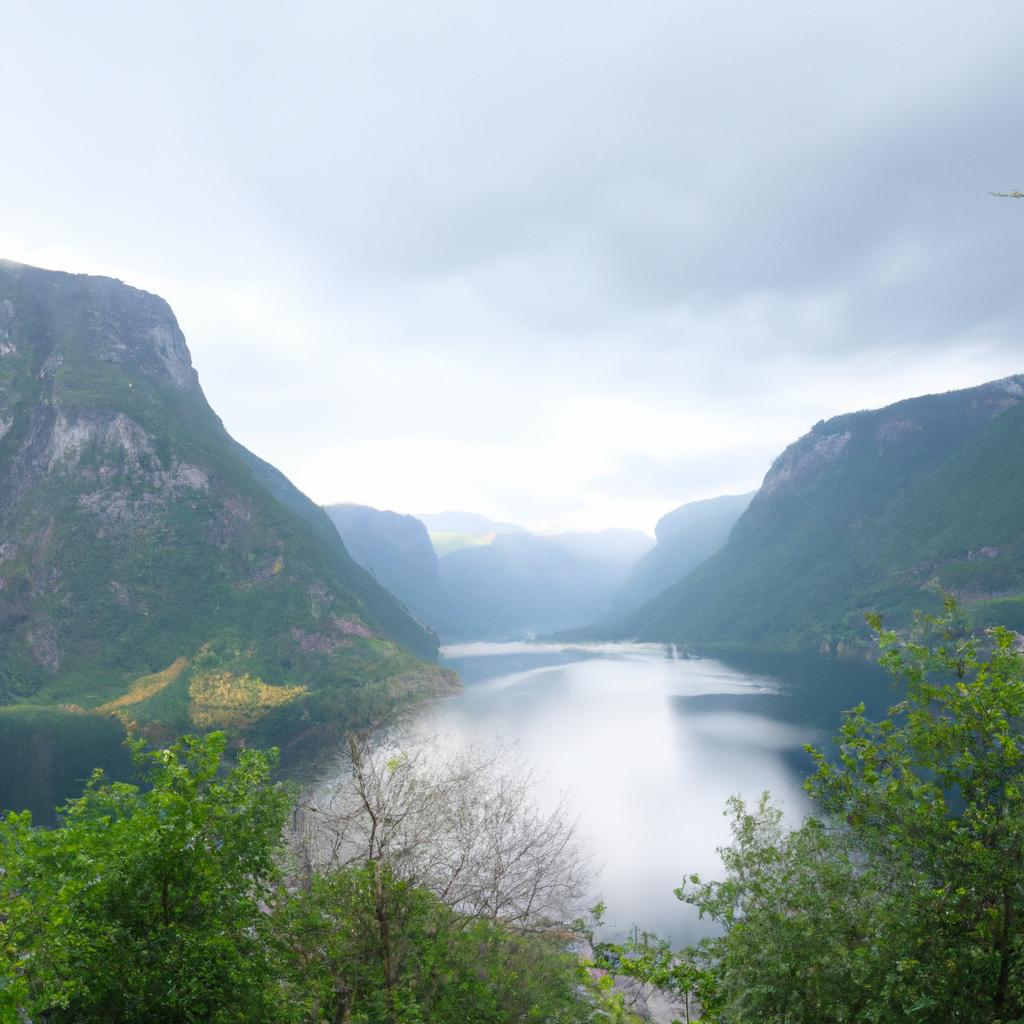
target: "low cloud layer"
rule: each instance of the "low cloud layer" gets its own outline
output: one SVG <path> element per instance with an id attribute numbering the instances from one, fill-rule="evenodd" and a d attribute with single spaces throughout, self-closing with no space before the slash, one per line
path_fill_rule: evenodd
<path id="1" fill-rule="evenodd" d="M 544 528 L 650 527 L 680 501 L 755 487 L 776 452 L 821 417 L 1024 370 L 1024 311 L 1019 284 L 1024 238 L 1024 204 L 987 195 L 1024 182 L 1019 100 L 1024 91 L 1024 7 L 997 2 L 975 11 L 956 4 L 672 3 L 294 5 L 131 5 L 20 5 L 5 15 L 0 255 L 62 269 L 106 273 L 165 295 L 179 314 L 209 397 L 231 431 L 321 501 L 355 500 L 406 511 L 459 506 Z"/>

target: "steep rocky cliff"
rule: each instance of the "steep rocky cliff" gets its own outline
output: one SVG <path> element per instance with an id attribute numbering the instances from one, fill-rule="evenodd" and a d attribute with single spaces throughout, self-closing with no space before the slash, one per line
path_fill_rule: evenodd
<path id="1" fill-rule="evenodd" d="M 69 714 L 111 714 L 155 740 L 184 731 L 226 727 L 236 740 L 273 741 L 297 748 L 400 691 L 435 692 L 452 684 L 450 677 L 428 661 L 436 656 L 436 639 L 348 555 L 328 517 L 275 470 L 233 441 L 205 400 L 181 332 L 166 301 L 110 279 L 52 272 L 0 262 L 0 699 L 9 725 L 13 705 L 62 707 Z"/>

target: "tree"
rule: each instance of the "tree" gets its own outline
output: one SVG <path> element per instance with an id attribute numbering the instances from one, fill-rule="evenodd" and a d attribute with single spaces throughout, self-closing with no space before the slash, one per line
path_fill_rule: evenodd
<path id="1" fill-rule="evenodd" d="M 277 919 L 296 964 L 296 992 L 304 1002 L 304 1020 L 388 1024 L 464 1024 L 512 1024 L 538 1021 L 583 1022 L 602 1020 L 603 997 L 590 984 L 579 959 L 568 950 L 565 934 L 523 932 L 500 921 L 459 916 L 429 891 L 397 878 L 388 864 L 378 861 L 338 868 L 313 876 L 309 885 L 294 896 Z"/>
<path id="2" fill-rule="evenodd" d="M 56 1022 L 254 1022 L 287 1020 L 281 1001 L 281 984 L 267 936 L 266 910 L 277 880 L 282 828 L 291 804 L 289 793 L 271 781 L 275 755 L 242 750 L 233 769 L 222 772 L 225 736 L 215 732 L 203 739 L 186 737 L 169 749 L 146 754 L 137 746 L 134 755 L 147 787 L 107 782 L 97 771 L 82 796 L 62 807 L 60 824 L 53 831 L 33 828 L 28 814 L 11 814 L 0 826 L 0 941 L 22 990 L 14 998 L 29 1016 Z"/>
<path id="3" fill-rule="evenodd" d="M 593 929 L 603 924 L 604 903 L 600 902 L 590 911 L 592 926 L 588 933 L 593 952 L 593 966 L 608 973 L 607 979 L 618 984 L 619 992 L 615 994 L 624 1013 L 623 1019 L 631 1019 L 628 1011 L 645 1011 L 654 995 L 670 999 L 683 1016 L 684 1024 L 690 1024 L 695 1008 L 691 998 L 701 974 L 690 959 L 673 950 L 669 942 L 649 932 L 634 933 L 623 942 L 594 941 Z"/>
<path id="4" fill-rule="evenodd" d="M 691 954 L 703 965 L 702 992 L 709 1019 L 727 1022 L 839 1021 L 1010 1022 L 1024 1015 L 1024 662 L 1011 632 L 996 628 L 980 639 L 970 635 L 953 601 L 941 619 L 922 618 L 919 634 L 905 641 L 872 619 L 883 649 L 882 663 L 905 685 L 906 697 L 879 723 L 866 720 L 862 706 L 848 715 L 841 729 L 838 761 L 814 751 L 818 769 L 807 785 L 821 813 L 789 832 L 766 800 L 753 812 L 733 801 L 733 844 L 723 851 L 726 881 L 706 883 L 691 875 L 677 895 L 724 925 L 724 935 L 707 941 Z"/>
<path id="5" fill-rule="evenodd" d="M 859 868 L 841 834 L 833 833 L 821 822 L 813 818 L 793 832 L 784 828 L 780 812 L 765 795 L 753 811 L 736 797 L 729 802 L 733 843 L 720 851 L 727 875 L 723 882 L 705 882 L 693 875 L 677 891 L 677 896 L 723 926 L 724 935 L 706 940 L 681 959 L 690 966 L 702 968 L 691 976 L 705 1014 L 702 1019 L 734 1022 L 756 1021 L 768 1024 L 817 1024 L 826 1020 L 838 1024 L 874 1019 L 863 1015 L 872 995 L 874 957 L 865 959 L 862 952 L 878 944 L 876 890 L 872 873 Z"/>
<path id="6" fill-rule="evenodd" d="M 333 784 L 305 795 L 296 818 L 294 895 L 277 919 L 296 964 L 297 990 L 307 993 L 309 1019 L 396 1024 L 430 1022 L 634 1021 L 613 996 L 594 984 L 578 957 L 567 948 L 574 932 L 562 923 L 584 892 L 587 865 L 574 826 L 561 802 L 545 810 L 535 800 L 536 772 L 512 762 L 510 750 L 448 749 L 438 740 L 412 737 L 378 727 L 348 736 L 348 770 Z"/>
<path id="7" fill-rule="evenodd" d="M 80 798 L 65 805 L 56 830 L 34 828 L 28 815 L 9 815 L 0 826 L 0 1022 L 48 1021 L 56 1023 L 266 1024 L 430 1024 L 631 1021 L 591 980 L 568 944 L 572 934 L 564 928 L 539 927 L 539 908 L 551 905 L 542 883 L 545 854 L 566 854 L 573 830 L 532 808 L 501 771 L 487 776 L 494 785 L 460 793 L 456 803 L 440 803 L 436 788 L 453 775 L 404 774 L 420 755 L 388 755 L 377 767 L 386 798 L 376 799 L 363 763 L 361 800 L 379 816 L 349 862 L 337 856 L 288 877 L 282 833 L 293 808 L 292 793 L 271 781 L 275 755 L 243 749 L 230 771 L 223 766 L 224 736 L 216 732 L 201 740 L 188 736 L 168 750 L 134 753 L 146 787 L 107 782 L 96 772 Z M 453 848 L 441 845 L 428 857 L 415 824 L 426 811 L 449 807 L 483 819 L 464 823 L 469 836 L 485 835 L 488 845 L 469 845 L 462 852 L 514 853 L 524 866 L 490 863 L 494 884 L 479 896 L 479 878 L 457 899 L 476 911 L 462 914 L 414 879 Z M 452 892 L 477 876 L 469 866 L 448 876 Z M 483 770 L 479 758 L 457 759 L 463 774 Z M 523 896 L 522 879 L 533 879 L 533 895 Z M 448 817 L 435 830 L 452 826 Z"/>
<path id="8" fill-rule="evenodd" d="M 943 619 L 924 619 L 929 635 L 904 642 L 874 619 L 884 651 L 882 662 L 907 685 L 907 699 L 880 723 L 867 722 L 861 708 L 843 723 L 841 761 L 834 765 L 817 753 L 818 771 L 810 788 L 826 812 L 847 822 L 865 854 L 899 884 L 905 905 L 903 979 L 898 987 L 920 991 L 922 1000 L 934 1000 L 936 1020 L 1007 1020 L 1024 1015 L 1024 987 L 1020 976 L 1024 891 L 1024 660 L 1015 645 L 1015 635 L 1001 628 L 988 631 L 985 657 L 951 599 Z"/>
<path id="9" fill-rule="evenodd" d="M 538 773 L 514 761 L 509 751 L 470 747 L 446 752 L 437 740 L 408 740 L 403 744 L 388 742 L 378 728 L 348 736 L 348 773 L 335 785 L 302 801 L 303 827 L 298 856 L 309 871 L 375 862 L 386 863 L 396 878 L 423 886 L 459 914 L 527 926 L 566 919 L 585 893 L 588 872 L 584 850 L 563 800 L 546 810 L 537 803 Z"/>

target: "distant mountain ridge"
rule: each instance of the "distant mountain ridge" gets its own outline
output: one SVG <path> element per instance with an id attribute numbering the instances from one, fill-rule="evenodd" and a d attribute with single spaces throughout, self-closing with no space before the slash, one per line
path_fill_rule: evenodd
<path id="1" fill-rule="evenodd" d="M 436 656 L 437 639 L 350 558 L 327 516 L 276 470 L 232 440 L 206 401 L 175 317 L 164 300 L 111 279 L 48 271 L 0 262 L 0 705 L 0 745 L 22 727 L 18 715 L 48 709 L 71 716 L 112 715 L 155 741 L 189 730 L 224 727 L 238 741 L 277 742 L 298 750 L 369 704 L 407 692 L 436 692 L 451 685 L 450 676 L 427 662 Z"/>
<path id="2" fill-rule="evenodd" d="M 633 612 L 682 579 L 725 544 L 736 521 L 748 506 L 755 492 L 740 495 L 728 495 L 686 503 L 663 516 L 655 527 L 657 545 L 639 558 L 614 598 L 612 615 L 620 618 Z"/>
<path id="3" fill-rule="evenodd" d="M 462 548 L 440 559 L 440 573 L 453 618 L 441 631 L 442 635 L 466 639 L 497 639 L 544 634 L 570 629 L 597 621 L 606 615 L 614 595 L 637 559 L 653 545 L 651 539 L 638 531 L 613 529 L 599 532 L 538 535 L 523 531 L 497 535 L 489 545 Z"/>
<path id="4" fill-rule="evenodd" d="M 668 591 L 653 599 L 626 621 L 622 633 L 646 639 L 834 650 L 863 646 L 869 638 L 862 616 L 869 610 L 884 612 L 893 623 L 907 622 L 913 608 L 937 606 L 939 588 L 955 592 L 983 623 L 993 616 L 1024 625 L 1024 374 L 963 390 L 908 399 L 879 410 L 851 413 L 820 422 L 777 458 L 745 513 L 736 521 L 727 544 Z"/>
<path id="5" fill-rule="evenodd" d="M 438 513 L 417 513 L 416 518 L 424 524 L 429 532 L 483 534 L 520 532 L 526 530 L 522 526 L 493 520 L 488 517 L 477 513 L 461 511 L 445 511 Z"/>
<path id="6" fill-rule="evenodd" d="M 416 517 L 356 504 L 333 504 L 325 509 L 353 558 L 388 590 L 399 598 L 420 621 L 435 627 L 450 618 L 438 565 L 438 558 L 425 525 Z"/>
<path id="7" fill-rule="evenodd" d="M 638 557 L 653 545 L 649 537 L 637 531 L 613 529 L 599 532 L 540 535 L 469 512 L 443 513 L 425 518 L 435 526 L 464 530 L 464 539 L 453 546 L 448 529 L 430 533 L 419 518 L 357 505 L 333 505 L 326 508 L 352 555 L 446 640 L 493 639 L 533 635 L 581 626 L 606 614 L 613 595 Z"/>

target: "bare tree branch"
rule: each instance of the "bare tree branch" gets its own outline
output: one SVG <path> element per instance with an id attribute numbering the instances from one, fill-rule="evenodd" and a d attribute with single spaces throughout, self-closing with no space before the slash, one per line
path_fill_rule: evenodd
<path id="1" fill-rule="evenodd" d="M 298 863 L 320 872 L 367 861 L 387 863 L 396 876 L 428 888 L 453 909 L 470 917 L 495 919 L 526 927 L 548 920 L 562 920 L 577 908 L 586 891 L 590 871 L 576 825 L 564 798 L 547 810 L 536 801 L 541 782 L 535 768 L 521 763 L 511 748 L 485 749 L 476 746 L 447 751 L 436 739 L 398 740 L 396 733 L 373 729 L 348 736 L 348 769 L 334 785 L 306 795 L 302 803 L 301 824 L 297 829 Z"/>

